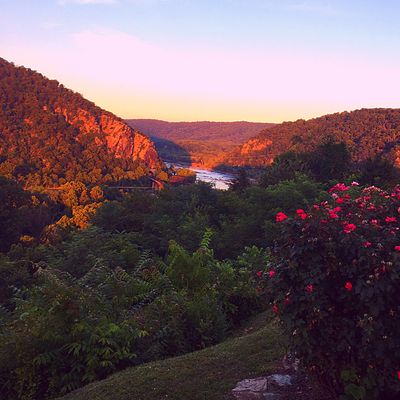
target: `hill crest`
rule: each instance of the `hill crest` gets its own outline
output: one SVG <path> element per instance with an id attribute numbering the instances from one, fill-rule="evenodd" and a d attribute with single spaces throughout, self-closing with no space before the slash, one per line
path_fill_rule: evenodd
<path id="1" fill-rule="evenodd" d="M 225 157 L 223 163 L 232 166 L 263 166 L 270 165 L 276 156 L 287 151 L 313 151 L 319 144 L 330 139 L 334 141 L 346 143 L 354 160 L 358 162 L 378 156 L 383 156 L 393 161 L 395 165 L 400 166 L 400 109 L 374 108 L 376 109 L 363 109 L 326 115 L 308 120 L 301 119 L 293 122 L 286 122 L 261 131 L 241 146 L 237 147 Z"/>

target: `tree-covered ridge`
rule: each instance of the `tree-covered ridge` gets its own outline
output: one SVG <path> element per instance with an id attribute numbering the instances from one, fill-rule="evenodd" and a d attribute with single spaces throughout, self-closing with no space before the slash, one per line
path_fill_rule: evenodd
<path id="1" fill-rule="evenodd" d="M 79 94 L 67 89 L 56 80 L 50 80 L 38 73 L 23 67 L 18 67 L 0 58 L 0 174 L 22 181 L 27 187 L 56 186 L 72 180 L 77 180 L 87 183 L 97 183 L 115 181 L 123 179 L 135 179 L 146 174 L 150 168 L 158 169 L 162 166 L 153 144 L 146 136 L 128 127 L 122 120 L 85 99 Z"/>
<path id="2" fill-rule="evenodd" d="M 263 131 L 227 156 L 225 163 L 232 165 L 243 165 L 258 166 L 269 165 L 275 157 L 289 150 L 297 152 L 313 151 L 320 144 L 329 140 L 337 142 L 345 142 L 354 160 L 358 162 L 373 159 L 377 156 L 383 156 L 400 165 L 400 109 L 381 109 L 363 109 L 350 112 L 337 113 L 309 120 L 300 120 L 293 122 L 286 122 Z"/>
<path id="3" fill-rule="evenodd" d="M 194 122 L 170 122 L 152 119 L 131 119 L 126 122 L 131 126 L 139 129 L 149 136 L 154 140 L 157 150 L 163 159 L 170 161 L 193 164 L 193 165 L 211 168 L 218 164 L 225 154 L 233 150 L 234 147 L 244 142 L 261 131 L 275 125 L 270 123 L 260 123 L 243 121 L 227 122 L 198 121 Z"/>

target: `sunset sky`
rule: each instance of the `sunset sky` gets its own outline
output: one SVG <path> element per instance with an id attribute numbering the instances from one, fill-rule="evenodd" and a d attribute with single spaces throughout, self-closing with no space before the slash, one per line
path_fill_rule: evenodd
<path id="1" fill-rule="evenodd" d="M 366 107 L 400 107 L 400 1 L 393 0 L 131 0 L 0 0 L 0 57 L 34 69 L 80 93 L 100 106 L 126 118 L 156 118 L 174 121 L 185 120 L 242 120 L 276 122 L 314 117 L 328 113 Z"/>

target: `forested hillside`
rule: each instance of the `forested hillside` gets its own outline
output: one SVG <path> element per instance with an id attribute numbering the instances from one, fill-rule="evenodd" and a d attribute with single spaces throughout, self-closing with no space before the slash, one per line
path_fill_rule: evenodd
<path id="1" fill-rule="evenodd" d="M 267 123 L 255 123 L 242 121 L 234 122 L 210 122 L 206 121 L 196 122 L 169 122 L 151 119 L 131 119 L 126 122 L 131 126 L 141 130 L 152 138 L 156 145 L 157 150 L 163 159 L 171 161 L 190 163 L 197 166 L 206 167 L 210 168 L 217 164 L 224 154 L 232 150 L 235 146 L 240 145 L 263 129 L 267 129 L 275 124 Z"/>
<path id="2" fill-rule="evenodd" d="M 67 89 L 56 80 L 50 80 L 38 73 L 23 67 L 18 67 L 0 58 L 0 174 L 18 180 L 27 187 L 33 188 L 57 186 L 71 180 L 94 184 L 117 181 L 124 179 L 135 179 L 146 174 L 149 169 L 160 169 L 162 164 L 151 140 L 139 132 L 134 130 L 113 114 L 103 110 L 77 93 Z"/>
<path id="3" fill-rule="evenodd" d="M 300 120 L 293 122 L 286 122 L 268 129 L 264 130 L 230 153 L 223 162 L 226 164 L 236 166 L 261 166 L 270 165 L 275 157 L 284 152 L 291 151 L 299 152 L 312 151 L 320 144 L 330 140 L 334 142 L 344 142 L 349 150 L 352 157 L 355 161 L 363 161 L 369 158 L 373 159 L 377 156 L 383 156 L 400 165 L 400 109 L 362 109 L 350 112 L 337 113 L 309 120 Z"/>

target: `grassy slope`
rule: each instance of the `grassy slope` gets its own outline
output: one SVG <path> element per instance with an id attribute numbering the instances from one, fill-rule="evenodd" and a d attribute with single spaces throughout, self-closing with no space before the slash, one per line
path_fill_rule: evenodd
<path id="1" fill-rule="evenodd" d="M 218 345 L 203 350 L 177 357 L 146 364 L 117 373 L 102 381 L 95 382 L 65 396 L 61 400 L 160 400 L 164 399 L 173 400 L 216 400 L 231 399 L 231 390 L 237 382 L 243 379 L 270 373 L 275 370 L 282 356 L 284 347 L 278 328 L 271 323 L 265 323 L 266 314 L 262 314 L 244 329 L 239 332 L 242 336 L 234 337 Z"/>

